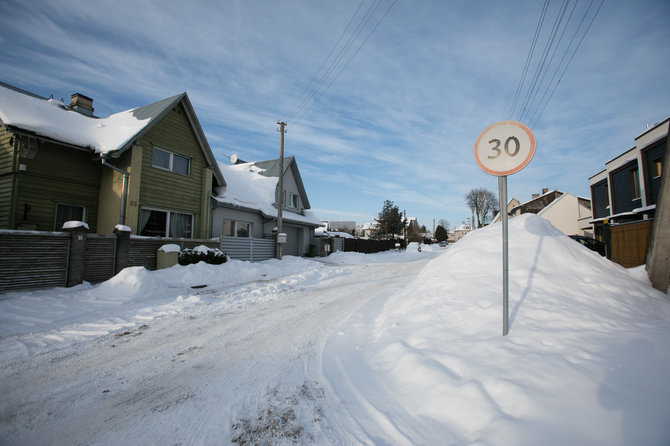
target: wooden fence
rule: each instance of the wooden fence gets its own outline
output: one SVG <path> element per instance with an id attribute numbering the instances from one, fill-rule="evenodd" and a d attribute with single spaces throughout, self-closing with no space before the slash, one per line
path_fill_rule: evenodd
<path id="1" fill-rule="evenodd" d="M 114 235 L 88 234 L 81 227 L 68 232 L 0 231 L 0 292 L 13 290 L 75 285 L 82 282 L 98 283 L 109 279 L 126 267 L 142 266 L 150 270 L 157 269 L 157 250 L 165 244 L 176 244 L 182 249 L 195 247 L 201 245 L 221 249 L 234 259 L 257 261 L 273 258 L 274 252 L 273 240 L 245 238 L 224 237 L 220 239 L 184 239 L 137 237 L 124 232 L 119 232 Z"/>
<path id="2" fill-rule="evenodd" d="M 610 256 L 611 260 L 627 268 L 639 266 L 646 263 L 647 255 L 649 249 L 653 224 L 653 220 L 645 220 L 637 222 L 610 226 Z"/>

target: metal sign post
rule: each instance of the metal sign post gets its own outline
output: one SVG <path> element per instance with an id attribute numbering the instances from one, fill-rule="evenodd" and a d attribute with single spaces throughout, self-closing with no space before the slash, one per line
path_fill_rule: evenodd
<path id="1" fill-rule="evenodd" d="M 501 121 L 486 128 L 478 137 L 474 147 L 474 158 L 480 168 L 487 173 L 498 176 L 499 198 L 502 226 L 503 299 L 503 337 L 509 333 L 509 307 L 508 303 L 509 287 L 507 191 L 507 176 L 517 172 L 525 167 L 533 157 L 535 150 L 535 139 L 533 134 L 527 126 L 515 121 Z"/>
<path id="2" fill-rule="evenodd" d="M 508 252 L 508 217 L 507 212 L 501 212 L 502 230 L 502 253 L 503 275 L 503 336 L 507 335 L 509 331 L 508 300 L 509 292 L 509 275 Z M 498 176 L 499 196 L 499 203 L 507 203 L 507 175 Z"/>

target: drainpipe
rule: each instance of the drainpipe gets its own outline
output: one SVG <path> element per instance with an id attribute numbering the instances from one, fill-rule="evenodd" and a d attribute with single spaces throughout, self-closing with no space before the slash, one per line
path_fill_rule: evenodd
<path id="1" fill-rule="evenodd" d="M 120 216 L 119 225 L 125 225 L 126 215 L 126 201 L 127 193 L 128 177 L 129 173 L 113 165 L 108 163 L 106 159 L 106 154 L 101 154 L 101 161 L 103 165 L 108 167 L 122 174 L 122 191 L 121 195 Z"/>

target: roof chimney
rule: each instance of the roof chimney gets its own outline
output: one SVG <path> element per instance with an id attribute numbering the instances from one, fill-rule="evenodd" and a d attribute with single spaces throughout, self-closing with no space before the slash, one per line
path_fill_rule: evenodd
<path id="1" fill-rule="evenodd" d="M 542 195 L 546 194 L 548 192 L 548 188 L 543 188 L 542 191 Z"/>
<path id="2" fill-rule="evenodd" d="M 80 93 L 76 93 L 71 95 L 71 103 L 69 107 L 74 110 L 84 115 L 93 117 L 94 109 L 92 105 L 93 99 L 86 96 Z"/>
<path id="3" fill-rule="evenodd" d="M 532 199 L 536 199 L 539 198 L 539 194 L 534 193 L 533 195 L 532 193 Z"/>

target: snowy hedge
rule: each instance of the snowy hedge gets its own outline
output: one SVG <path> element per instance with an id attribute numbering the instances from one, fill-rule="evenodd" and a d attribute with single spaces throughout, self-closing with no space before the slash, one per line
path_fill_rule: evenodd
<path id="1" fill-rule="evenodd" d="M 224 264 L 227 260 L 227 256 L 224 252 L 217 248 L 211 248 L 201 245 L 194 248 L 186 248 L 179 252 L 178 260 L 180 265 L 185 265 L 197 263 L 203 261 L 209 264 Z"/>

